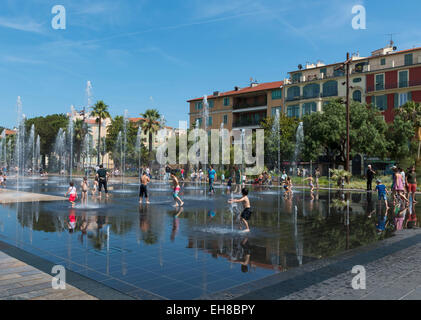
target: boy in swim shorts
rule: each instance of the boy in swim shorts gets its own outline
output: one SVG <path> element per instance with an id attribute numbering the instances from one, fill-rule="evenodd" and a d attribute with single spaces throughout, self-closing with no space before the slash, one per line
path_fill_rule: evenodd
<path id="1" fill-rule="evenodd" d="M 238 203 L 242 202 L 244 207 L 244 209 L 242 213 L 241 214 L 241 221 L 245 226 L 246 229 L 242 231 L 245 232 L 250 232 L 248 221 L 250 218 L 252 213 L 251 210 L 250 202 L 248 196 L 248 190 L 244 187 L 241 192 L 243 197 L 239 199 L 232 199 L 228 200 L 228 203 Z"/>

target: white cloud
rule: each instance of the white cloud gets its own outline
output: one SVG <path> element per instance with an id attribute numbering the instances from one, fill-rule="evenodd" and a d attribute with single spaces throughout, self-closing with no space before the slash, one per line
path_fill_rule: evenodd
<path id="1" fill-rule="evenodd" d="M 42 24 L 40 24 L 34 21 L 29 18 L 12 18 L 0 17 L 0 27 L 12 29 L 21 31 L 37 33 L 43 33 L 43 31 Z"/>

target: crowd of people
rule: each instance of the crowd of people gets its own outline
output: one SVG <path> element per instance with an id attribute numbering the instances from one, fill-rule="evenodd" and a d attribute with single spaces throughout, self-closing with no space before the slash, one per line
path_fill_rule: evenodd
<path id="1" fill-rule="evenodd" d="M 392 182 L 390 188 L 390 192 L 392 196 L 392 201 L 394 206 L 398 200 L 404 201 L 408 204 L 411 200 L 413 204 L 417 203 L 416 198 L 417 185 L 416 174 L 416 170 L 415 165 L 407 169 L 406 172 L 402 168 L 397 166 L 392 166 Z M 378 192 L 379 200 L 385 201 L 386 206 L 389 207 L 387 197 L 389 193 L 388 189 L 379 178 L 375 181 L 377 185 L 375 189 Z M 369 164 L 368 166 L 366 174 L 367 182 L 367 192 L 372 192 L 372 183 L 377 173 Z"/>

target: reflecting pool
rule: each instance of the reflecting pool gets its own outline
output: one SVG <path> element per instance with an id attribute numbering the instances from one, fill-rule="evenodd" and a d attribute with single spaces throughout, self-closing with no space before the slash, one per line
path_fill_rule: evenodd
<path id="1" fill-rule="evenodd" d="M 140 297 L 144 291 L 158 299 L 194 299 L 295 268 L 312 261 L 336 255 L 346 250 L 371 243 L 393 235 L 396 218 L 403 210 L 394 211 L 390 209 L 385 219 L 386 210 L 375 194 L 320 191 L 311 196 L 309 191 L 295 190 L 291 199 L 285 199 L 282 191 L 275 188 L 250 187 L 250 199 L 253 213 L 250 221 L 251 233 L 245 234 L 238 229 L 238 215 L 243 208 L 226 203 L 232 197 L 224 187 L 216 188 L 216 195 L 208 195 L 205 186 L 186 184 L 180 194 L 185 203 L 184 208 L 174 208 L 170 189 L 166 184 L 153 184 L 149 186 L 151 204 L 138 205 L 138 188 L 137 184 L 110 184 L 110 199 L 89 198 L 87 205 L 78 204 L 73 209 L 67 201 L 16 203 L 0 205 L 0 239 L 32 253 L 134 297 Z M 51 177 L 47 179 L 29 179 L 23 182 L 24 191 L 63 196 L 66 191 L 68 179 Z M 382 230 L 382 222 L 386 220 L 390 222 Z M 13 188 L 13 181 L 10 181 L 9 188 Z M 76 180 L 76 186 L 80 186 L 80 180 Z"/>

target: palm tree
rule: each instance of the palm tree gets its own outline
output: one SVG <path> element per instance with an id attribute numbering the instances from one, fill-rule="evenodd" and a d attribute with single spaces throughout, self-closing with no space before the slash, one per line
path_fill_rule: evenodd
<path id="1" fill-rule="evenodd" d="M 161 119 L 161 115 L 160 115 L 158 110 L 154 109 L 147 109 L 144 113 L 140 114 L 144 119 L 141 124 L 142 130 L 143 130 L 145 134 L 149 133 L 149 153 L 151 153 L 152 149 L 152 137 L 161 127 L 160 121 Z"/>
<path id="2" fill-rule="evenodd" d="M 102 120 L 106 119 L 111 117 L 108 111 L 108 105 L 107 105 L 101 100 L 95 104 L 95 106 L 91 109 L 93 109 L 91 115 L 92 116 L 96 118 L 96 123 L 98 123 L 98 144 L 97 149 L 100 150 L 101 138 L 101 124 Z M 100 163 L 100 152 L 98 152 L 97 154 L 97 158 L 98 166 Z"/>

